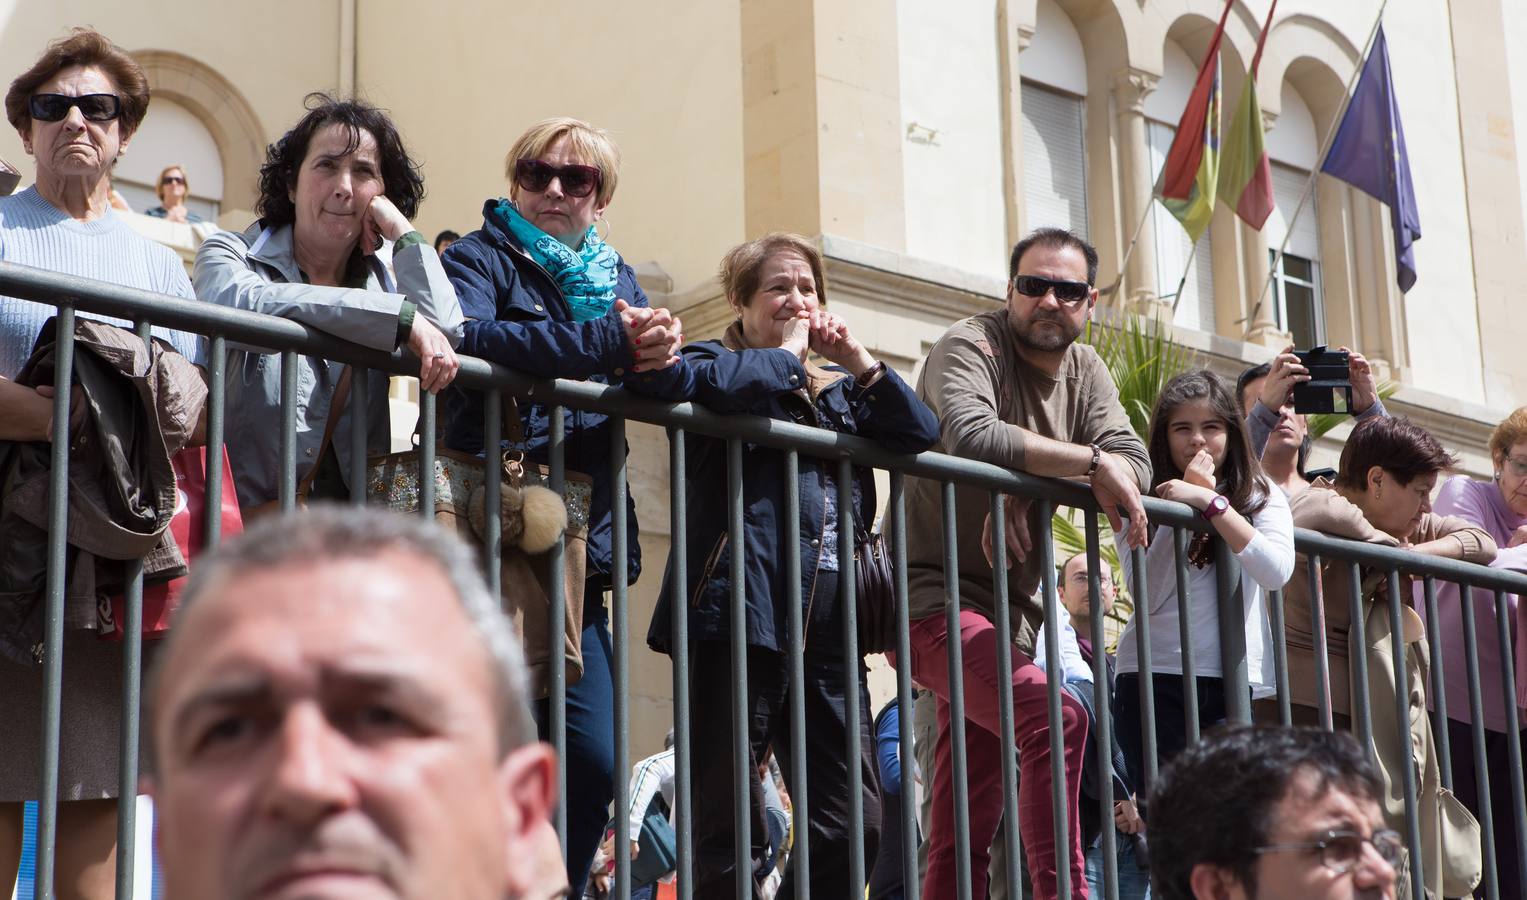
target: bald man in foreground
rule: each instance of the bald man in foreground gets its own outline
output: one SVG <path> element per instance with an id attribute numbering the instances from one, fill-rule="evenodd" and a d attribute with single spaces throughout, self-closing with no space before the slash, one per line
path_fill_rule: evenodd
<path id="1" fill-rule="evenodd" d="M 549 747 L 538 742 L 526 699 L 526 671 L 512 627 L 483 582 L 470 549 L 429 522 L 374 509 L 317 508 L 259 523 L 198 568 L 146 688 L 145 718 L 152 754 L 146 788 L 154 797 L 167 900 L 248 900 L 254 898 L 544 899 L 564 896 L 567 881 L 548 816 L 555 802 L 555 760 Z"/>

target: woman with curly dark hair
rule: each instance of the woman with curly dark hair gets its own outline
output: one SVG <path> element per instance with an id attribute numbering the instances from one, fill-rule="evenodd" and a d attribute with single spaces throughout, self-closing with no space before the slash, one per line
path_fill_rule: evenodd
<path id="1" fill-rule="evenodd" d="M 433 248 L 409 222 L 424 194 L 423 180 L 388 115 L 366 103 L 311 93 L 306 116 L 269 149 L 261 174 L 260 219 L 242 233 L 220 232 L 201 244 L 193 271 L 197 297 L 224 305 L 286 317 L 355 343 L 387 352 L 405 345 L 420 361 L 420 389 L 437 393 L 453 380 L 459 365 L 453 349 L 462 338 L 463 317 L 454 291 Z M 241 347 L 230 352 L 228 383 L 227 445 L 241 504 L 248 511 L 276 499 L 279 485 L 281 365 L 275 355 Z M 347 471 L 339 461 L 350 458 L 348 409 L 339 416 L 328 451 L 320 451 L 331 404 L 342 389 L 346 366 L 312 356 L 299 358 L 297 407 L 305 422 L 297 428 L 298 478 L 311 478 L 311 497 L 348 497 Z M 371 371 L 368 388 L 368 452 L 386 452 L 390 441 L 386 372 Z M 376 255 L 385 242 L 391 242 L 392 273 Z"/>

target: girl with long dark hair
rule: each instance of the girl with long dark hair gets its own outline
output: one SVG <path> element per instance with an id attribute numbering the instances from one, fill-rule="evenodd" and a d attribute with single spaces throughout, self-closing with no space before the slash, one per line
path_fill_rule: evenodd
<path id="1" fill-rule="evenodd" d="M 1203 728 L 1225 719 L 1226 696 L 1221 664 L 1219 620 L 1226 609 L 1220 598 L 1213 539 L 1223 540 L 1240 563 L 1242 604 L 1239 614 L 1244 626 L 1247 664 L 1253 697 L 1274 692 L 1265 592 L 1282 588 L 1292 574 L 1295 558 L 1292 521 L 1286 498 L 1267 480 L 1251 451 L 1249 439 L 1231 387 L 1211 371 L 1201 370 L 1180 374 L 1164 386 L 1152 416 L 1149 446 L 1156 495 L 1197 508 L 1210 525 L 1209 533 L 1193 532 L 1189 538 L 1187 589 L 1198 719 Z M 1145 609 L 1137 605 L 1118 642 L 1117 715 L 1118 735 L 1134 784 L 1145 784 L 1139 665 L 1135 632 L 1139 615 L 1148 615 L 1157 759 L 1162 764 L 1185 746 L 1187 717 L 1175 558 L 1171 528 L 1157 525 L 1147 554 Z M 1120 540 L 1120 553 L 1129 585 L 1135 584 L 1128 549 Z"/>

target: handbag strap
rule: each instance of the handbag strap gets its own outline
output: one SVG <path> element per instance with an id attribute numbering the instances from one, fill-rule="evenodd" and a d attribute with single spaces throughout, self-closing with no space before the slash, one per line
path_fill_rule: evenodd
<path id="1" fill-rule="evenodd" d="M 341 374 L 332 397 L 316 461 L 297 486 L 297 498 L 304 499 L 309 495 L 319 470 L 331 447 L 339 419 L 347 403 L 351 385 L 353 369 L 351 365 L 346 365 Z"/>

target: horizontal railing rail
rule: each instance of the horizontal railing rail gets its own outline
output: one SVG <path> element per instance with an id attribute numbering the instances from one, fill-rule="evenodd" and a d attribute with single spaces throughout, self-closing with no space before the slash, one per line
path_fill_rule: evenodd
<path id="1" fill-rule="evenodd" d="M 1089 487 L 1081 482 L 1033 476 L 986 463 L 934 452 L 909 455 L 891 452 L 867 439 L 758 416 L 717 414 L 695 403 L 667 403 L 637 396 L 621 388 L 580 381 L 538 379 L 504 366 L 465 356 L 455 383 L 466 388 L 533 399 L 552 408 L 551 483 L 557 487 L 562 476 L 563 407 L 605 414 L 612 418 L 610 479 L 613 486 L 615 571 L 611 574 L 615 698 L 613 714 L 616 748 L 616 821 L 623 822 L 628 796 L 623 774 L 629 770 L 630 629 L 624 549 L 628 538 L 623 510 L 627 488 L 624 455 L 626 420 L 666 427 L 669 435 L 672 557 L 679 595 L 673 630 L 674 703 L 678 781 L 676 804 L 681 898 L 692 896 L 688 877 L 697 862 L 691 816 L 694 768 L 688 731 L 693 713 L 688 682 L 690 675 L 683 596 L 685 567 L 692 564 L 684 551 L 686 523 L 686 434 L 697 434 L 728 441 L 729 476 L 726 494 L 715 501 L 728 504 L 732 529 L 742 528 L 742 498 L 747 475 L 741 470 L 744 445 L 756 445 L 784 451 L 786 463 L 786 485 L 797 489 L 802 456 L 835 461 L 842 508 L 854 502 L 848 486 L 853 465 L 886 470 L 892 483 L 883 518 L 894 564 L 899 619 L 896 649 L 898 658 L 908 658 L 906 510 L 904 478 L 914 475 L 943 485 L 945 569 L 956 566 L 958 537 L 954 527 L 954 485 L 974 486 L 991 493 L 994 571 L 1005 572 L 1006 552 L 1002 531 L 1004 495 L 1029 499 L 1039 505 L 1041 526 L 1034 550 L 1046 562 L 1039 601 L 1048 621 L 1056 621 L 1057 586 L 1049 515 L 1058 507 L 1076 508 L 1085 514 L 1086 550 L 1089 561 L 1093 646 L 1104 647 L 1098 569 L 1100 560 L 1098 505 Z M 288 508 L 294 501 L 296 457 L 294 432 L 295 354 L 300 353 L 348 363 L 362 369 L 411 376 L 419 364 L 404 351 L 385 352 L 364 348 L 286 319 L 0 262 L 0 296 L 11 296 L 59 307 L 66 323 L 76 310 L 135 321 L 143 335 L 146 322 L 212 337 L 214 357 L 207 371 L 214 392 L 209 411 L 209 446 L 220 448 L 227 413 L 220 390 L 226 379 L 225 362 L 219 352 L 233 344 L 281 354 L 286 379 L 281 499 Z M 1308 559 L 1308 567 L 1294 572 L 1293 579 L 1308 579 L 1314 613 L 1317 678 L 1321 685 L 1320 719 L 1328 729 L 1333 723 L 1322 594 L 1321 562 L 1338 561 L 1356 587 L 1362 566 L 1383 573 L 1388 580 L 1393 646 L 1401 657 L 1401 602 L 1411 594 L 1401 589 L 1400 574 L 1421 578 L 1425 587 L 1428 622 L 1436 620 L 1435 586 L 1438 581 L 1495 592 L 1499 640 L 1509 658 L 1510 641 L 1504 594 L 1527 594 L 1527 575 L 1454 560 L 1431 557 L 1398 548 L 1341 539 L 1302 529 L 1295 529 L 1295 548 Z M 970 774 L 964 761 L 969 737 L 964 716 L 966 693 L 957 640 L 950 643 L 950 696 L 955 814 L 959 895 L 968 897 L 972 886 L 971 851 L 968 823 L 969 810 L 965 789 Z M 1193 642 L 1188 627 L 1186 532 L 1207 532 L 1211 526 L 1194 508 L 1147 496 L 1143 504 L 1153 524 L 1170 526 L 1174 552 L 1183 672 L 1195 672 Z M 999 677 L 1000 735 L 1005 815 L 1003 877 L 1016 879 L 1022 854 L 1015 828 L 1017 772 L 1013 762 L 1015 742 L 1011 677 L 1014 664 L 1011 647 L 1000 641 L 998 668 L 1009 676 L 1005 687 Z M 1234 722 L 1251 720 L 1245 641 L 1239 615 L 1221 616 L 1219 642 L 1226 696 L 1226 717 Z M 136 768 L 135 748 L 139 655 L 136 617 L 141 596 L 141 571 L 129 587 L 124 695 L 123 786 L 131 785 L 128 768 Z M 52 882 L 42 869 L 54 859 L 53 835 L 56 819 L 56 794 L 47 782 L 57 778 L 57 671 L 49 674 L 51 719 L 45 726 L 46 749 L 39 868 L 40 897 L 47 894 Z M 1061 698 L 1058 679 L 1051 677 L 1047 684 L 1054 815 L 1061 890 L 1067 885 L 1069 850 L 1064 839 L 1070 814 L 1061 794 Z M 854 761 L 863 751 L 857 729 L 850 727 L 846 749 L 852 776 L 848 820 L 854 833 L 852 860 L 844 874 L 852 895 L 862 896 L 865 882 L 863 834 L 868 826 L 859 798 L 860 778 Z M 1149 635 L 1150 615 L 1136 615 L 1145 770 L 1143 792 L 1155 775 L 1156 745 Z M 805 758 L 803 701 L 800 691 L 803 645 L 799 595 L 793 597 L 787 640 L 791 679 L 792 756 L 797 760 Z M 846 712 L 852 720 L 859 718 L 859 662 L 854 631 L 854 579 L 849 565 L 839 584 L 845 619 L 843 642 L 845 672 L 850 689 Z M 1267 605 L 1273 644 L 1265 650 L 1273 656 L 1280 721 L 1291 722 L 1288 668 L 1281 592 L 1274 591 Z M 1485 778 L 1480 679 L 1495 676 L 1480 673 L 1475 644 L 1472 603 L 1464 603 L 1467 667 L 1475 734 L 1475 770 Z M 732 606 L 733 702 L 740 706 L 746 699 L 748 668 L 739 661 L 747 654 L 737 623 L 744 618 L 741 553 L 732 558 Z M 807 826 L 810 802 L 803 767 L 798 765 L 789 785 L 795 800 L 796 840 L 791 859 L 805 881 L 813 853 Z M 1113 765 L 1108 749 L 1112 733 L 1110 688 L 1100 653 L 1094 663 L 1100 765 Z M 1452 782 L 1438 636 L 1429 628 L 1434 665 L 1427 691 L 1437 696 L 1443 783 Z M 743 780 L 735 807 L 736 883 L 739 897 L 748 896 L 746 786 Z M 1353 676 L 1354 728 L 1371 750 L 1373 734 L 1367 699 L 1368 673 L 1362 659 L 1355 659 Z M 62 639 L 61 623 L 54 618 L 62 604 L 62 538 L 57 536 L 50 550 L 49 647 Z M 552 666 L 550 739 L 566 763 L 566 719 L 560 707 L 568 690 L 559 666 Z M 1222 542 L 1216 542 L 1219 598 L 1223 608 L 1240 600 L 1238 563 Z M 897 668 L 897 693 L 902 709 L 900 743 L 903 760 L 913 757 L 911 685 L 905 665 Z M 357 376 L 355 408 L 362 411 L 351 422 L 356 448 L 344 463 L 352 476 L 365 470 L 364 379 Z M 1415 773 L 1407 765 L 1403 774 L 1406 799 L 1407 839 L 1413 858 L 1420 854 Z M 123 802 L 118 896 L 129 896 L 131 880 L 131 804 Z M 1527 843 L 1527 807 L 1524 803 L 1520 754 L 1513 752 L 1510 778 L 1516 797 L 1512 812 L 1519 844 Z M 1487 896 L 1498 896 L 1494 866 L 1514 865 L 1512 861 L 1495 859 L 1491 848 L 1492 818 L 1487 796 L 1481 801 L 1485 846 Z M 421 454 L 430 459 L 438 432 L 436 400 L 425 394 L 420 403 Z M 1187 742 L 1191 743 L 1199 736 L 1195 678 L 1159 672 L 1153 676 L 1181 678 L 1188 712 Z M 1138 611 L 1147 609 L 1145 553 L 1134 549 L 1130 593 Z M 1119 875 L 1115 867 L 1113 829 L 1104 827 L 1101 838 L 1104 853 L 1106 896 L 1116 897 Z M 995 577 L 994 586 L 998 602 L 995 625 L 1001 633 L 1011 633 L 1006 577 Z M 751 754 L 746 732 L 734 720 L 731 759 L 740 772 Z M 614 896 L 629 897 L 630 862 L 619 840 Z M 900 828 L 909 854 L 916 845 L 911 803 L 904 801 L 902 822 L 883 822 L 883 828 Z M 489 512 L 489 580 L 496 588 L 498 513 Z M 496 403 L 486 404 L 484 433 L 490 445 L 504 434 Z M 1362 592 L 1352 591 L 1351 626 L 1357 646 L 1363 646 Z M 554 581 L 551 638 L 560 643 L 565 611 L 560 605 L 561 589 Z M 959 589 L 957 579 L 946 579 L 950 630 L 958 629 Z M 1404 666 L 1400 666 L 1396 683 L 1400 722 L 1407 722 Z M 916 862 L 908 862 L 904 872 L 908 897 L 918 897 Z M 1046 655 L 1052 662 L 1060 659 L 1057 629 L 1046 629 Z M 783 562 L 792 584 L 799 585 L 800 559 L 792 550 Z M 69 394 L 62 390 L 55 399 L 56 421 L 67 422 Z M 798 508 L 786 507 L 794 547 L 799 547 Z M 851 558 L 854 550 L 851 535 L 840 529 L 840 558 Z M 1419 863 L 1411 869 L 1412 886 L 1419 892 L 1422 873 Z M 422 484 L 421 509 L 432 510 L 428 486 Z M 553 578 L 560 577 L 560 547 L 553 551 Z M 1113 821 L 1108 802 L 1098 809 L 1104 823 Z M 566 811 L 559 811 L 558 828 L 566 840 Z M 67 448 L 55 447 L 55 460 L 67 460 Z M 62 523 L 61 501 L 56 497 L 57 525 Z M 489 490 L 496 487 L 496 473 L 489 471 Z M 59 654 L 50 654 L 49 665 L 57 667 Z M 804 883 L 799 885 L 796 896 L 807 896 Z M 1509 663 L 1502 675 L 1510 685 Z M 1519 862 L 1527 866 L 1526 847 Z M 209 485 L 219 476 L 209 475 Z"/>

